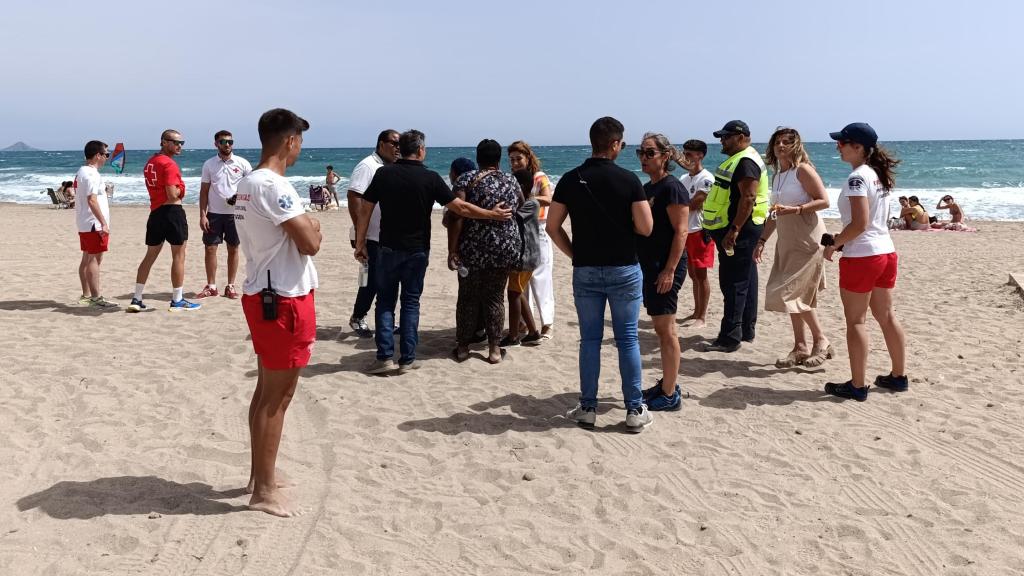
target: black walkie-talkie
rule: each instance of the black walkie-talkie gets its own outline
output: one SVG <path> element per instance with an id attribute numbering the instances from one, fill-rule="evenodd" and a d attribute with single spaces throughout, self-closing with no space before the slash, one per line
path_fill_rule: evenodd
<path id="1" fill-rule="evenodd" d="M 272 289 L 270 271 L 268 268 L 267 273 L 267 287 L 260 292 L 261 296 L 263 311 L 263 320 L 277 320 L 278 296 Z"/>

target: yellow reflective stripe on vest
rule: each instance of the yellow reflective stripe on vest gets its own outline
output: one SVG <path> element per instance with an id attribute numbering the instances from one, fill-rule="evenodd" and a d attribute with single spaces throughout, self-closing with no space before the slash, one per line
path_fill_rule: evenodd
<path id="1" fill-rule="evenodd" d="M 765 221 L 768 212 L 770 191 L 766 166 L 759 153 L 753 147 L 749 147 L 729 157 L 715 171 L 715 181 L 703 205 L 704 228 L 708 230 L 716 230 L 728 226 L 728 213 L 731 202 L 730 195 L 731 180 L 737 165 L 744 157 L 749 158 L 757 164 L 761 172 L 758 185 L 757 196 L 751 217 L 754 223 L 760 225 Z"/>

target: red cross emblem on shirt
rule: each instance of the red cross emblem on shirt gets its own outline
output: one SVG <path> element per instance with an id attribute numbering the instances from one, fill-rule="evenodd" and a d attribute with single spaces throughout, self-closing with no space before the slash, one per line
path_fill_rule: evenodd
<path id="1" fill-rule="evenodd" d="M 155 188 L 157 184 L 157 173 L 156 169 L 154 165 L 150 163 L 146 165 L 144 172 L 145 179 L 148 187 Z"/>

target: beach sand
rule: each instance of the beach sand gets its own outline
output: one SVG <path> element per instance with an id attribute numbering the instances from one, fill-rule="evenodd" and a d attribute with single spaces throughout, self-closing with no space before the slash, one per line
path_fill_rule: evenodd
<path id="1" fill-rule="evenodd" d="M 553 339 L 536 348 L 512 348 L 505 363 L 490 367 L 479 353 L 463 364 L 452 362 L 456 276 L 444 266 L 444 232 L 437 218 L 421 316 L 420 370 L 396 377 L 369 377 L 360 373 L 374 358 L 373 340 L 354 338 L 347 326 L 359 270 L 349 249 L 347 213 L 322 213 L 325 241 L 318 257 L 318 343 L 287 416 L 279 466 L 297 484 L 287 492 L 304 514 L 284 520 L 245 510 L 249 455 L 246 413 L 255 378 L 255 359 L 238 301 L 207 298 L 197 313 L 168 314 L 170 250 L 156 262 L 147 289 L 148 314 L 103 313 L 77 306 L 79 248 L 72 212 L 27 205 L 0 205 L 0 350 L 0 575 L 126 574 L 387 574 L 781 574 L 923 575 L 1024 574 L 1024 361 L 1024 300 L 1007 283 L 1008 273 L 1024 269 L 1019 245 L 1024 223 L 978 223 L 981 233 L 894 232 L 901 258 L 896 310 L 906 329 L 911 390 L 902 394 L 873 393 L 866 403 L 836 401 L 820 393 L 824 381 L 844 381 L 849 375 L 835 264 L 829 264 L 820 314 L 839 355 L 819 370 L 776 370 L 772 363 L 791 347 L 790 323 L 783 315 L 761 312 L 757 341 L 734 354 L 699 354 L 694 346 L 714 334 L 722 309 L 714 272 L 709 327 L 698 333 L 681 328 L 683 411 L 659 414 L 642 435 L 626 435 L 610 323 L 602 358 L 602 402 L 596 431 L 581 430 L 562 417 L 578 397 L 577 333 L 568 259 L 556 255 L 557 319 Z M 114 206 L 112 245 L 101 270 L 104 294 L 126 306 L 144 248 L 145 206 Z M 185 292 L 203 288 L 203 261 L 196 207 L 187 207 L 192 225 Z M 645 386 L 661 376 L 651 321 L 641 316 Z M 872 323 L 869 375 L 889 371 L 881 334 Z M 682 291 L 681 317 L 691 308 L 689 279 Z M 761 295 L 770 263 L 761 264 Z"/>

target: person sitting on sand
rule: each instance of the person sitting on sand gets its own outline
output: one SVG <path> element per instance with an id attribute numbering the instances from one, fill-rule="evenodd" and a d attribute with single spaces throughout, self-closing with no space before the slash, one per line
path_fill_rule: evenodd
<path id="1" fill-rule="evenodd" d="M 909 224 L 909 229 L 914 230 L 926 230 L 930 228 L 930 220 L 928 214 L 921 204 L 917 196 L 909 196 L 909 208 L 913 211 L 912 215 L 912 219 Z"/>
<path id="2" fill-rule="evenodd" d="M 914 219 L 915 210 L 909 205 L 909 199 L 905 196 L 901 196 L 897 199 L 900 205 L 900 210 L 898 219 L 899 221 L 898 225 L 893 229 L 904 230 L 909 230 Z"/>
<path id="3" fill-rule="evenodd" d="M 68 201 L 70 208 L 75 208 L 76 204 L 74 182 L 72 181 L 63 181 L 59 190 L 59 194 L 62 194 L 64 198 Z"/>
<path id="4" fill-rule="evenodd" d="M 949 194 L 942 197 L 936 206 L 936 210 L 949 210 L 951 218 L 951 222 L 937 222 L 933 224 L 931 228 L 953 230 L 959 230 L 963 229 L 964 214 L 961 208 Z"/>

